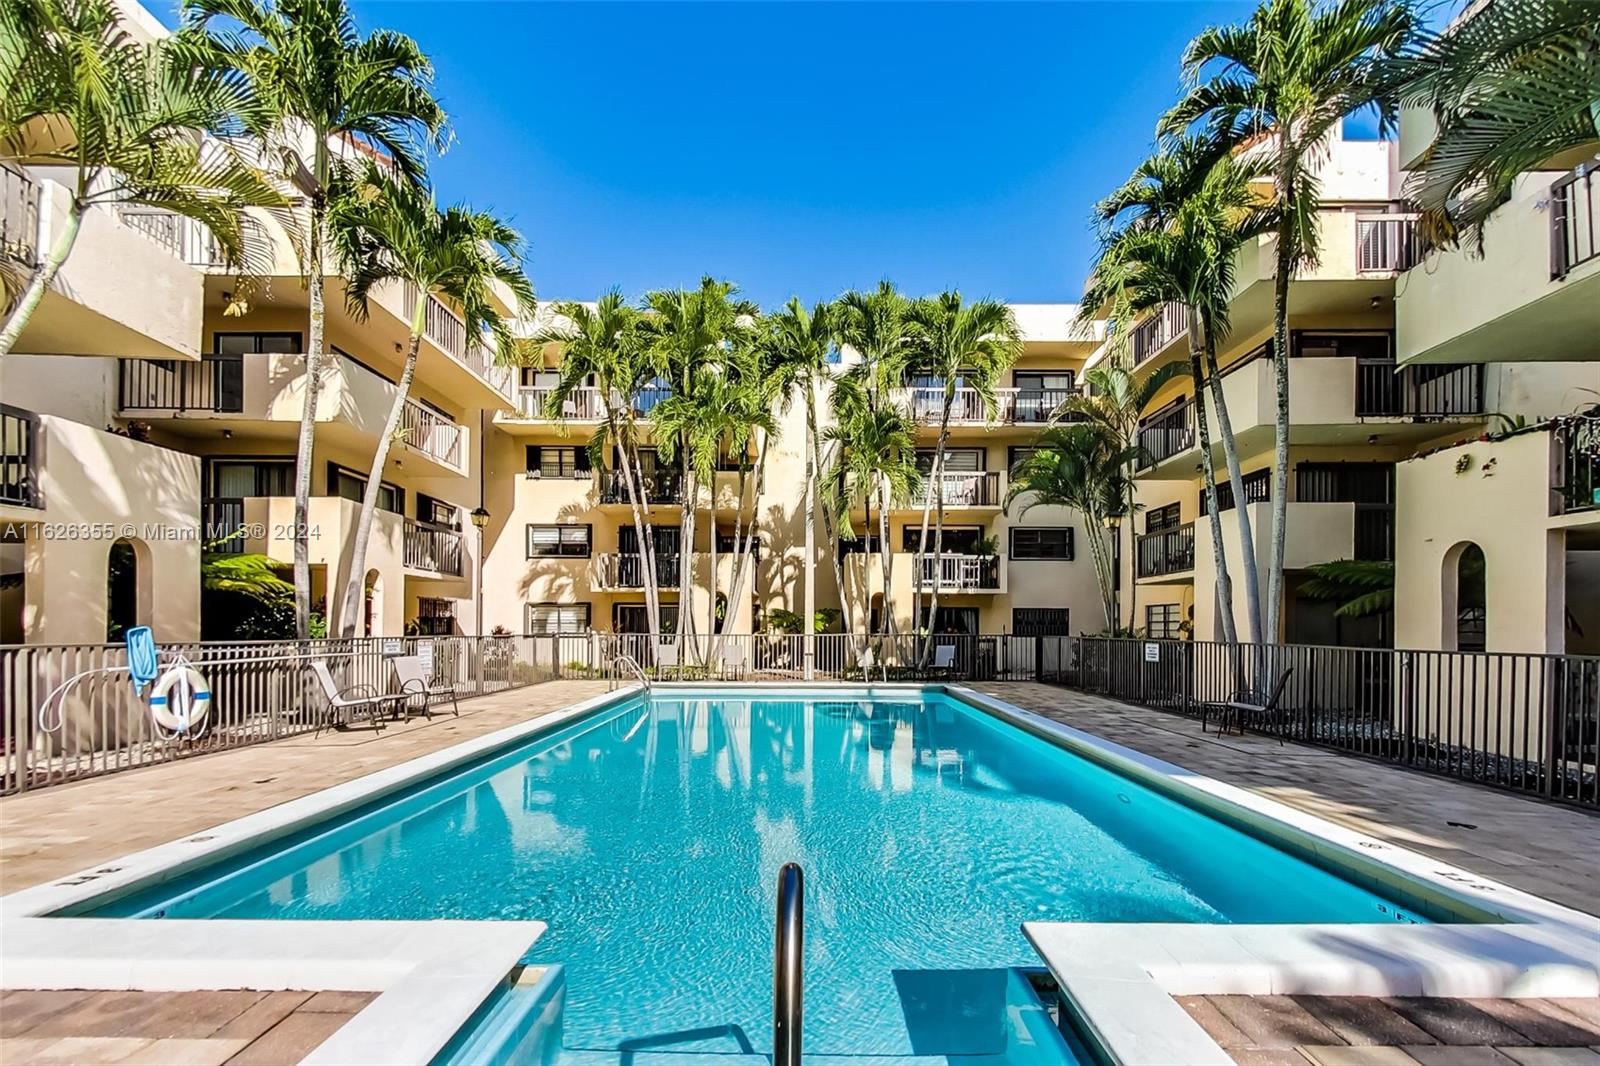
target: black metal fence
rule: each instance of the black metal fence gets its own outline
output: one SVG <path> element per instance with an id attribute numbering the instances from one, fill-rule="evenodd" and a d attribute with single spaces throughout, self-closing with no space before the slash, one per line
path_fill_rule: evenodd
<path id="1" fill-rule="evenodd" d="M 1578 169 L 1554 182 L 1550 189 L 1551 279 L 1561 279 L 1577 267 L 1600 255 L 1596 217 L 1595 169 L 1592 165 Z"/>
<path id="2" fill-rule="evenodd" d="M 1479 415 L 1485 412 L 1483 364 L 1418 364 L 1398 368 L 1392 360 L 1358 359 L 1356 366 L 1356 416 L 1363 417 L 1441 418 Z"/>
<path id="3" fill-rule="evenodd" d="M 1269 734 L 1478 783 L 1588 807 L 1600 807 L 1600 657 L 1375 649 L 1301 645 L 1260 645 L 1074 637 L 1075 649 L 1057 656 L 1072 663 L 1062 680 L 1090 692 L 1196 717 L 1217 717 L 1229 702 L 1263 703 L 1286 674 L 1280 702 L 1270 713 L 1250 714 L 1248 724 Z"/>
<path id="4" fill-rule="evenodd" d="M 1187 523 L 1171 529 L 1140 535 L 1135 541 L 1136 573 L 1138 577 L 1152 577 L 1184 572 L 1193 569 L 1195 557 L 1194 523 Z"/>
<path id="5" fill-rule="evenodd" d="M 33 508 L 41 507 L 38 473 L 39 443 L 39 421 L 38 414 L 8 405 L 0 404 L 0 503 Z"/>

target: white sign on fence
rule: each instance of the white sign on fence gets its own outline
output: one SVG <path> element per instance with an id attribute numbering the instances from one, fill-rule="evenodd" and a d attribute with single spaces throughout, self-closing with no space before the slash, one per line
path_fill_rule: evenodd
<path id="1" fill-rule="evenodd" d="M 433 675 L 435 642 L 431 641 L 417 641 L 417 653 L 421 661 L 421 668 L 423 676 L 431 678 Z"/>
<path id="2" fill-rule="evenodd" d="M 399 639 L 393 639 L 385 638 L 382 644 L 382 654 L 386 657 L 397 657 L 403 654 L 403 641 Z"/>
<path id="3" fill-rule="evenodd" d="M 1160 644 L 1152 642 L 1148 642 L 1144 644 L 1144 661 L 1154 663 L 1160 661 Z"/>

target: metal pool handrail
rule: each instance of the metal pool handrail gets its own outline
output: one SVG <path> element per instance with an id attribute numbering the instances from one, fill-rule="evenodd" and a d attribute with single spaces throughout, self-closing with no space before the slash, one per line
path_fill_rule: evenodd
<path id="1" fill-rule="evenodd" d="M 642 667 L 633 656 L 624 654 L 616 657 L 613 661 L 613 671 L 628 670 L 638 679 L 648 693 L 651 688 L 650 681 Z"/>
<path id="2" fill-rule="evenodd" d="M 779 872 L 776 913 L 773 1019 L 773 1066 L 799 1066 L 801 1059 L 803 999 L 804 903 L 803 871 L 797 863 L 785 863 Z"/>

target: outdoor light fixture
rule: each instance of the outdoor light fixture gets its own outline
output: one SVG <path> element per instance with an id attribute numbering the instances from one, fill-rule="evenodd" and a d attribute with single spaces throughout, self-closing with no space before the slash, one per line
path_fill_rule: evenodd
<path id="1" fill-rule="evenodd" d="M 477 529 L 484 529 L 490 520 L 490 513 L 480 505 L 470 513 L 470 519 L 472 523 Z"/>

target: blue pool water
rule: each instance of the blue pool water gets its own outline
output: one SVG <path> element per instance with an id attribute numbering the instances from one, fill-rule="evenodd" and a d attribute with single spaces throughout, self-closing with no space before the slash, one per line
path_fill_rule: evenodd
<path id="1" fill-rule="evenodd" d="M 280 919 L 543 919 L 550 927 L 526 960 L 566 965 L 565 1048 L 730 1052 L 771 1047 L 771 944 L 776 872 L 785 861 L 801 862 L 806 875 L 806 1050 L 818 1054 L 996 1055 L 1005 1050 L 1009 967 L 1039 965 L 1019 928 L 1027 920 L 1242 923 L 1395 921 L 1395 904 L 943 694 L 906 702 L 728 698 L 709 691 L 624 704 L 336 824 L 104 907 L 99 914 Z"/>

